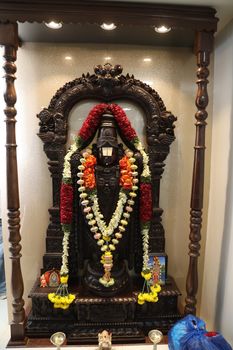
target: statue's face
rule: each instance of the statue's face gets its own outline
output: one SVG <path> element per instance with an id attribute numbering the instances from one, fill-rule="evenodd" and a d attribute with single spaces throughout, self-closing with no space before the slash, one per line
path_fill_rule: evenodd
<path id="1" fill-rule="evenodd" d="M 118 151 L 116 147 L 112 147 L 108 145 L 102 146 L 103 147 L 98 147 L 98 164 L 99 164 L 103 166 L 108 166 L 116 164 L 118 159 Z"/>
<path id="2" fill-rule="evenodd" d="M 112 127 L 104 126 L 103 126 L 100 131 L 97 142 L 98 155 L 98 159 L 97 160 L 99 165 L 106 166 L 110 166 L 116 164 L 118 160 L 118 147 L 116 129 L 111 126 Z"/>
<path id="3" fill-rule="evenodd" d="M 118 151 L 117 132 L 115 123 L 114 118 L 112 115 L 108 114 L 103 114 L 102 119 L 98 134 L 97 141 L 97 147 L 98 151 L 97 156 L 97 162 L 98 164 L 106 167 L 117 164 L 118 160 Z"/>

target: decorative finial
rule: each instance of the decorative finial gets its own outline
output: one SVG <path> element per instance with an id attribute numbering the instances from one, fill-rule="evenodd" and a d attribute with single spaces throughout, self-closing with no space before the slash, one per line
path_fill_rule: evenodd
<path id="1" fill-rule="evenodd" d="M 102 66 L 103 65 L 98 65 L 94 67 L 94 70 L 95 74 L 101 77 L 106 79 L 110 79 L 114 78 L 118 76 L 122 73 L 123 69 L 121 65 L 115 65 L 113 68 L 112 64 L 108 63 L 107 63 Z"/>

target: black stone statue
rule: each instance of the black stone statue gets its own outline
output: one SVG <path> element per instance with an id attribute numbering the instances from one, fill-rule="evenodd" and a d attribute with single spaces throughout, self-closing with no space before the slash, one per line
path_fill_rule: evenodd
<path id="1" fill-rule="evenodd" d="M 142 259 L 142 253 L 140 233 L 138 199 L 136 199 L 133 212 L 130 218 L 129 223 L 113 254 L 113 267 L 111 271 L 111 275 L 114 280 L 114 285 L 106 287 L 98 281 L 104 273 L 103 266 L 100 261 L 102 253 L 86 221 L 85 216 L 80 205 L 80 201 L 77 182 L 77 168 L 80 163 L 81 152 L 76 150 L 71 159 L 71 166 L 73 185 L 75 189 L 74 202 L 74 218 L 70 241 L 70 259 L 69 263 L 70 277 L 77 278 L 77 270 L 82 277 L 82 283 L 85 289 L 102 296 L 116 295 L 126 288 L 130 289 L 132 284 L 132 280 L 141 269 Z M 117 133 L 117 127 L 114 118 L 111 114 L 103 114 L 100 126 L 98 130 L 97 142 L 92 145 L 92 154 L 96 157 L 97 161 L 95 168 L 96 187 L 98 198 L 99 207 L 106 223 L 108 224 L 116 208 L 119 196 L 120 187 L 119 183 L 120 177 L 120 172 L 119 161 L 124 155 L 123 144 L 118 144 Z M 135 152 L 134 155 L 140 173 L 142 164 L 140 152 Z M 77 268 L 78 264 L 79 270 Z"/>

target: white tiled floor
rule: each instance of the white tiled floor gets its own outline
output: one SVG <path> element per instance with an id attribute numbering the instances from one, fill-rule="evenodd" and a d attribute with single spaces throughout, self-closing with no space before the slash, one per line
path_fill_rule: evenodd
<path id="1" fill-rule="evenodd" d="M 6 349 L 6 345 L 8 342 L 10 338 L 10 331 L 8 323 L 7 302 L 6 298 L 5 300 L 0 300 L 0 350 L 2 350 Z M 120 350 L 152 350 L 154 346 L 150 345 L 145 345 L 139 344 L 135 345 L 113 346 L 113 349 Z M 71 350 L 77 350 L 77 348 L 82 348 L 84 349 L 82 350 L 96 350 L 95 346 L 80 346 L 76 347 L 78 346 L 69 346 L 65 347 Z M 161 345 L 157 347 L 157 350 L 166 350 L 168 349 L 167 345 Z M 45 347 L 42 348 L 36 348 L 36 350 L 42 349 L 43 350 L 51 350 L 51 348 Z M 10 348 L 10 350 L 19 350 L 19 348 L 15 349 L 16 348 Z M 27 348 L 27 350 L 35 350 L 35 348 Z"/>
<path id="2" fill-rule="evenodd" d="M 131 344 L 133 345 L 126 345 L 112 346 L 112 350 L 151 350 L 153 349 L 153 345 L 136 345 Z M 68 349 L 69 350 L 75 350 L 79 349 L 86 350 L 97 350 L 97 347 L 95 346 L 80 346 L 75 345 L 77 346 L 65 346 L 64 348 Z M 50 347 L 45 347 L 41 348 L 26 348 L 26 350 L 52 350 L 52 348 Z M 158 347 L 157 345 L 157 350 L 168 350 L 168 346 L 166 345 L 159 345 Z M 19 350 L 19 348 L 15 349 L 16 348 L 8 348 L 11 350 Z M 63 348 L 64 347 L 60 348 L 63 349 Z"/>
<path id="3" fill-rule="evenodd" d="M 8 318 L 7 305 L 7 301 L 5 298 L 4 300 L 0 300 L 0 350 L 2 350 L 6 348 L 6 345 L 9 340 L 10 336 L 10 331 L 8 323 Z"/>
<path id="4" fill-rule="evenodd" d="M 113 344 L 112 349 L 113 350 L 152 350 L 154 346 L 150 345 L 135 345 L 131 344 L 133 345 L 114 346 Z M 78 346 L 78 348 L 76 344 L 76 346 L 65 346 L 64 348 L 70 350 L 76 350 L 82 348 L 80 349 L 87 350 L 97 350 L 97 347 L 91 346 Z M 26 350 L 52 350 L 52 348 L 50 347 L 37 348 L 39 347 L 35 348 L 26 348 Z M 157 348 L 157 350 L 168 350 L 168 349 L 167 345 L 159 345 Z M 19 348 L 7 348 L 10 350 L 19 350 Z M 54 347 L 53 347 L 54 349 L 56 348 Z M 62 350 L 63 348 L 63 347 L 61 348 Z"/>

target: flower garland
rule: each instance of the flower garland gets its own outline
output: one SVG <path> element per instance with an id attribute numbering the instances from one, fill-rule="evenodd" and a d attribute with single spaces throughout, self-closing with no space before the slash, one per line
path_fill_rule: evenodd
<path id="1" fill-rule="evenodd" d="M 157 294 L 160 290 L 160 285 L 155 286 L 151 285 L 151 275 L 148 267 L 149 249 L 149 231 L 152 214 L 151 177 L 148 163 L 149 161 L 148 156 L 145 151 L 124 111 L 116 104 L 106 104 L 102 103 L 97 105 L 93 108 L 84 122 L 73 145 L 72 144 L 64 159 L 64 163 L 60 201 L 60 216 L 63 233 L 63 248 L 61 272 L 61 284 L 56 292 L 48 295 L 49 300 L 54 303 L 54 307 L 58 307 L 66 309 L 75 298 L 74 294 L 69 294 L 67 289 L 69 268 L 68 270 L 68 262 L 69 236 L 71 232 L 73 200 L 73 190 L 71 178 L 71 173 L 70 160 L 73 153 L 78 149 L 81 151 L 84 143 L 88 143 L 94 135 L 100 123 L 102 115 L 107 112 L 111 112 L 115 118 L 123 138 L 130 142 L 135 149 L 142 155 L 143 163 L 143 169 L 140 179 L 140 212 L 141 230 L 143 242 L 143 264 L 142 275 L 145 280 L 143 291 L 138 296 L 138 303 L 141 304 L 146 301 L 157 302 Z M 95 181 L 94 168 L 96 161 L 95 157 L 91 153 L 91 149 L 86 149 L 83 153 L 83 157 L 81 163 L 78 167 L 79 187 L 81 202 L 85 214 L 91 229 L 97 242 L 103 252 L 101 261 L 104 267 L 105 274 L 100 282 L 107 287 L 113 284 L 110 273 L 113 263 L 113 257 L 112 253 L 127 225 L 134 202 L 134 197 L 136 197 L 138 175 L 136 169 L 135 159 L 132 152 L 128 150 L 119 163 L 121 170 L 120 182 L 121 188 L 116 209 L 114 213 L 117 214 L 117 219 L 112 221 L 110 226 L 105 223 L 99 209 L 98 198 L 94 190 L 96 185 Z M 87 186 L 93 205 L 89 207 L 88 193 L 85 191 Z M 119 227 L 119 232 L 116 232 L 114 238 L 110 237 L 113 235 L 112 227 Z M 125 191 L 131 190 L 129 200 Z M 105 227 L 110 234 L 106 235 Z M 145 286 L 147 287 L 147 292 L 144 292 Z"/>
<path id="2" fill-rule="evenodd" d="M 112 253 L 115 249 L 126 229 L 130 215 L 133 211 L 134 199 L 137 195 L 138 185 L 137 187 L 138 179 L 137 165 L 133 163 L 137 160 L 133 156 L 133 152 L 126 150 L 125 155 L 119 162 L 121 175 L 120 176 L 120 181 L 121 188 L 119 192 L 119 197 L 117 203 L 116 208 L 108 225 L 106 223 L 100 209 L 96 192 L 96 185 L 94 171 L 94 167 L 96 163 L 96 158 L 91 153 L 90 147 L 83 151 L 81 160 L 80 158 L 81 165 L 78 166 L 79 171 L 77 175 L 79 179 L 77 182 L 79 186 L 78 190 L 80 194 L 82 208 L 91 231 L 93 233 L 98 245 L 103 253 L 101 257 L 101 262 L 104 268 L 104 274 L 98 281 L 106 287 L 108 287 L 114 284 L 114 280 L 111 276 L 111 270 L 113 266 L 113 257 Z"/>

